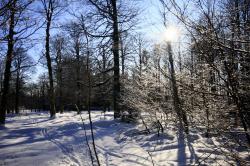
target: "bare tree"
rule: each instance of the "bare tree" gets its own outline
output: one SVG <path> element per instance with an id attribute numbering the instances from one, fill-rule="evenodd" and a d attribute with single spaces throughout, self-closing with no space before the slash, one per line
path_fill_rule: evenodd
<path id="1" fill-rule="evenodd" d="M 185 131 L 187 135 L 189 131 L 188 126 L 187 116 L 185 111 L 183 109 L 181 104 L 180 99 L 178 92 L 178 90 L 176 82 L 175 70 L 174 66 L 173 55 L 172 49 L 170 43 L 167 43 L 167 48 L 169 59 L 170 69 L 171 83 L 172 87 L 173 103 L 175 111 L 179 120 L 181 130 L 182 129 L 184 128 L 184 132 Z"/>
<path id="2" fill-rule="evenodd" d="M 64 3 L 60 0 L 41 0 L 42 6 L 43 6 L 43 10 L 42 14 L 44 14 L 46 22 L 46 30 L 45 49 L 45 55 L 47 62 L 48 73 L 49 79 L 49 89 L 50 107 L 50 115 L 51 117 L 55 117 L 56 113 L 55 102 L 55 97 L 54 86 L 53 75 L 52 62 L 50 52 L 50 33 L 51 27 L 54 17 L 58 15 L 62 10 L 63 8 L 62 3 Z"/>
<path id="3" fill-rule="evenodd" d="M 0 123 L 3 124 L 5 123 L 5 119 L 7 102 L 7 93 L 8 95 L 10 85 L 9 84 L 11 76 L 11 66 L 13 58 L 13 53 L 14 47 L 16 42 L 19 41 L 26 39 L 30 36 L 38 29 L 40 24 L 36 22 L 36 20 L 31 19 L 27 19 L 28 17 L 32 17 L 27 9 L 33 2 L 32 0 L 31 1 L 25 0 L 26 1 L 9 0 L 11 1 L 6 1 L 6 2 L 3 9 L 7 11 L 0 14 L 1 18 L 4 18 L 5 21 L 0 25 L 1 31 L 3 35 L 2 40 L 4 41 L 2 42 L 7 41 L 7 50 L 6 55 L 3 85 L 1 100 L 0 111 L 1 116 L 0 117 Z M 7 19 L 9 23 L 10 24 L 5 24 Z"/>
<path id="4" fill-rule="evenodd" d="M 78 111 L 81 111 L 82 109 L 82 87 L 80 83 L 81 80 L 82 82 L 81 70 L 82 70 L 84 66 L 82 65 L 83 59 L 83 46 L 84 44 L 82 40 L 83 36 L 82 35 L 81 28 L 76 22 L 72 22 L 66 26 L 67 31 L 69 32 L 70 39 L 71 43 L 70 41 L 71 48 L 70 48 L 72 56 L 74 57 L 75 61 L 75 66 L 73 66 L 73 67 L 75 71 L 76 79 L 75 77 L 76 91 L 76 103 L 79 109 Z M 77 113 L 80 114 L 80 112 Z"/>
<path id="5" fill-rule="evenodd" d="M 12 70 L 12 74 L 14 71 L 16 77 L 15 84 L 15 113 L 18 114 L 19 112 L 19 108 L 20 92 L 22 89 L 22 85 L 21 81 L 23 81 L 26 76 L 27 79 L 27 75 L 26 75 L 30 68 L 35 65 L 31 57 L 27 54 L 27 49 L 26 51 L 23 47 L 19 47 L 14 50 L 14 58 L 13 63 L 15 68 L 13 72 Z"/>
<path id="6" fill-rule="evenodd" d="M 16 0 L 14 0 L 10 5 L 9 9 L 10 11 L 10 21 L 8 39 L 8 49 L 6 57 L 5 71 L 4 74 L 3 86 L 0 109 L 1 116 L 0 117 L 0 123 L 3 124 L 5 123 L 6 110 L 7 96 L 9 89 L 9 83 L 11 74 L 10 70 L 11 68 L 12 58 L 14 43 L 14 32 L 16 8 Z"/>
<path id="7" fill-rule="evenodd" d="M 64 109 L 63 100 L 63 65 L 62 67 L 63 61 L 63 51 L 66 44 L 65 43 L 65 38 L 63 36 L 59 35 L 57 35 L 52 43 L 52 45 L 53 51 L 55 55 L 56 67 L 56 77 L 57 83 L 58 95 L 58 99 L 59 109 L 60 113 L 63 113 L 63 107 Z"/>
<path id="8" fill-rule="evenodd" d="M 113 81 L 113 96 L 114 118 L 119 118 L 120 116 L 120 108 L 119 104 L 120 98 L 120 50 L 119 52 L 120 44 L 120 33 L 122 33 L 119 29 L 119 24 L 124 24 L 124 26 L 123 31 L 127 31 L 126 30 L 131 28 L 132 24 L 131 23 L 137 13 L 133 8 L 130 8 L 130 10 L 124 10 L 124 7 L 126 7 L 126 3 L 124 2 L 120 3 L 119 4 L 117 0 L 110 0 L 106 1 L 100 0 L 88 0 L 89 4 L 92 6 L 95 11 L 90 13 L 90 14 L 94 20 L 95 19 L 96 23 L 97 23 L 94 29 L 95 29 L 100 32 L 100 29 L 103 28 L 101 34 L 89 34 L 95 37 L 110 37 L 112 41 L 112 45 L 113 61 L 113 70 L 114 74 Z M 129 25 L 127 26 L 129 27 L 125 27 L 125 24 Z"/>

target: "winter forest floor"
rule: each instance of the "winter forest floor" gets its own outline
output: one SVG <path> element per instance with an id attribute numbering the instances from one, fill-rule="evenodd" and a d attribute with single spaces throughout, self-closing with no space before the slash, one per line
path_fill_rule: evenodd
<path id="1" fill-rule="evenodd" d="M 161 165 L 230 165 L 232 159 L 224 154 L 228 151 L 218 148 L 216 139 L 212 138 L 208 139 L 202 137 L 196 130 L 191 131 L 190 135 L 187 139 L 176 131 L 175 127 L 170 125 L 165 129 L 164 133 L 158 137 L 157 133 L 146 134 L 143 132 L 143 127 L 138 124 L 124 123 L 113 119 L 113 112 L 108 112 L 105 116 L 100 112 L 96 111 L 92 113 L 97 150 L 101 165 L 108 166 L 121 166 L 138 165 L 142 166 Z M 0 129 L 0 165 L 19 166 L 50 166 L 59 165 L 80 166 L 91 165 L 90 157 L 80 116 L 73 112 L 69 112 L 62 114 L 58 114 L 55 119 L 49 119 L 49 115 L 45 112 L 37 113 L 26 112 L 18 116 L 8 116 L 6 125 Z M 81 112 L 83 117 L 89 141 L 91 144 L 90 129 L 88 119 L 87 112 Z M 249 161 L 249 152 L 246 150 L 239 155 Z"/>

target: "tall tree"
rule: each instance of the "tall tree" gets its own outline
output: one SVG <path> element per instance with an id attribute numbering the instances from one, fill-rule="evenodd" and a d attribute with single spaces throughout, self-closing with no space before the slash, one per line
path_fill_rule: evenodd
<path id="1" fill-rule="evenodd" d="M 16 5 L 16 0 L 13 0 L 13 1 L 8 8 L 10 12 L 9 28 L 8 37 L 8 48 L 6 58 L 5 70 L 4 75 L 3 86 L 0 109 L 0 124 L 4 124 L 5 122 L 6 112 L 7 100 L 7 96 L 9 89 L 9 83 L 11 75 L 11 70 L 10 72 L 11 66 L 13 53 L 14 43 L 14 31 L 15 23 Z"/>
<path id="2" fill-rule="evenodd" d="M 12 74 L 14 71 L 15 75 L 15 109 L 15 113 L 18 114 L 19 112 L 20 91 L 22 90 L 22 85 L 21 83 L 26 76 L 27 79 L 26 75 L 29 69 L 33 66 L 34 66 L 32 58 L 27 54 L 27 49 L 26 51 L 23 47 L 19 47 L 14 50 L 14 58 L 13 63 L 15 68 L 13 72 L 12 70 Z"/>
<path id="3" fill-rule="evenodd" d="M 82 97 L 81 99 L 82 93 L 81 89 L 82 87 L 80 83 L 81 79 L 81 71 L 83 67 L 81 63 L 83 58 L 82 53 L 83 44 L 82 40 L 82 36 L 79 25 L 73 22 L 72 23 L 68 25 L 68 30 L 70 34 L 71 43 L 72 47 L 72 53 L 76 63 L 74 67 L 76 78 L 75 82 L 76 86 L 76 103 L 79 109 L 78 111 L 78 115 L 82 109 L 81 102 L 82 104 Z"/>
<path id="4" fill-rule="evenodd" d="M 113 31 L 112 36 L 113 44 L 112 49 L 114 57 L 114 88 L 113 92 L 114 110 L 114 118 L 119 118 L 120 116 L 120 109 L 119 105 L 120 97 L 120 72 L 119 63 L 120 59 L 119 52 L 119 45 L 120 41 L 119 37 L 118 20 L 118 15 L 116 3 L 116 0 L 111 0 L 111 7 L 113 11 L 111 17 L 112 15 L 113 24 L 112 22 Z"/>
<path id="5" fill-rule="evenodd" d="M 59 14 L 59 13 L 62 9 L 62 1 L 60 0 L 41 0 L 41 1 L 43 8 L 43 12 L 41 12 L 45 15 L 46 25 L 46 30 L 45 49 L 45 56 L 47 61 L 47 65 L 49 80 L 49 91 L 50 109 L 50 115 L 51 117 L 55 117 L 56 113 L 55 102 L 55 97 L 54 86 L 53 75 L 52 62 L 50 52 L 50 33 L 52 22 L 55 16 Z"/>
<path id="6" fill-rule="evenodd" d="M 180 125 L 181 129 L 185 129 L 184 130 L 188 135 L 188 124 L 186 112 L 183 110 L 180 99 L 178 92 L 178 90 L 176 80 L 176 75 L 174 65 L 173 54 L 171 46 L 171 45 L 168 41 L 167 45 L 167 49 L 169 58 L 171 82 L 172 89 L 173 101 L 174 109 L 177 115 L 177 117 L 179 120 Z"/>
<path id="7" fill-rule="evenodd" d="M 113 74 L 114 72 L 113 81 L 113 102 L 114 114 L 114 118 L 119 118 L 120 116 L 120 108 L 119 104 L 120 100 L 120 55 L 119 51 L 120 41 L 120 33 L 122 33 L 119 29 L 119 25 L 123 25 L 123 31 L 125 31 L 131 28 L 132 24 L 131 24 L 137 13 L 133 8 L 126 10 L 126 7 L 128 7 L 124 1 L 110 0 L 105 1 L 101 0 L 88 0 L 91 5 L 96 10 L 96 14 L 92 12 L 90 13 L 96 21 L 95 29 L 96 29 L 98 33 L 98 30 L 102 29 L 103 32 L 101 34 L 95 35 L 92 34 L 92 36 L 99 37 L 110 37 L 112 41 L 112 45 L 113 61 Z"/>
<path id="8" fill-rule="evenodd" d="M 60 113 L 63 113 L 63 80 L 63 66 L 62 68 L 63 62 L 63 51 L 65 43 L 65 38 L 63 36 L 59 35 L 57 35 L 52 43 L 53 47 L 53 51 L 55 55 L 56 65 L 56 78 L 57 82 L 58 96 L 58 101 L 59 109 Z"/>
<path id="9" fill-rule="evenodd" d="M 3 85 L 1 100 L 0 111 L 1 116 L 0 117 L 0 123 L 3 124 L 5 123 L 5 117 L 6 113 L 5 113 L 7 106 L 7 95 L 9 91 L 9 84 L 11 76 L 11 67 L 13 59 L 13 52 L 15 45 L 17 41 L 28 40 L 31 35 L 34 34 L 41 24 L 39 21 L 35 19 L 35 16 L 31 15 L 31 10 L 28 10 L 28 9 L 34 1 L 32 0 L 25 0 L 21 1 L 15 0 L 11 0 L 7 1 L 2 1 L 1 4 L 4 8 L 0 8 L 0 14 L 1 20 L 3 20 L 4 21 L 0 23 L 1 36 L 1 40 L 5 40 L 7 44 L 7 49 L 5 59 L 5 65 Z M 8 24 L 5 23 L 8 22 Z"/>

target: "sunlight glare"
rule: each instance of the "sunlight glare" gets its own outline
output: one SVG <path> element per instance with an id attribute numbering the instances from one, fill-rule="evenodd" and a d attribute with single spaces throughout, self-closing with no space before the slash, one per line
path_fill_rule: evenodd
<path id="1" fill-rule="evenodd" d="M 172 42 L 176 42 L 178 39 L 180 35 L 180 32 L 178 28 L 174 26 L 169 26 L 168 28 L 167 26 L 164 36 L 166 41 Z"/>

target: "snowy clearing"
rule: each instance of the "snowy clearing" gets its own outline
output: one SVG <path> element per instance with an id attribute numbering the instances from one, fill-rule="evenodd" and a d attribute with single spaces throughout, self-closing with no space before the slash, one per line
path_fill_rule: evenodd
<path id="1" fill-rule="evenodd" d="M 165 129 L 165 133 L 158 137 L 156 133 L 146 134 L 139 131 L 143 131 L 142 126 L 113 120 L 113 113 L 107 112 L 105 118 L 100 112 L 96 111 L 92 113 L 97 150 L 101 165 L 114 166 L 120 166 L 139 165 L 143 166 L 160 165 L 193 165 L 198 164 L 202 165 L 202 161 L 204 160 L 211 165 L 229 165 L 230 159 L 221 155 L 221 151 L 215 148 L 216 143 L 215 139 L 203 139 L 200 134 L 191 133 L 188 139 L 183 139 L 171 125 Z M 28 166 L 32 165 L 41 166 L 67 165 L 76 166 L 80 166 L 91 165 L 90 157 L 84 134 L 83 125 L 79 116 L 74 112 L 69 112 L 62 114 L 58 114 L 55 119 L 49 119 L 49 114 L 44 112 L 38 113 L 33 113 L 27 112 L 17 116 L 8 116 L 6 126 L 0 130 L 0 165 L 19 166 Z M 87 112 L 82 112 L 89 141 L 90 141 L 90 130 L 88 122 Z M 242 153 L 243 156 L 248 157 L 248 153 Z"/>

